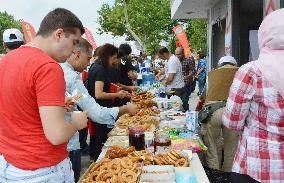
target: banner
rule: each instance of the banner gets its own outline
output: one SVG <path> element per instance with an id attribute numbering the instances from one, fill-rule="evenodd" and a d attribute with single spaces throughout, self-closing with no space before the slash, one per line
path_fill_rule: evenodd
<path id="1" fill-rule="evenodd" d="M 24 34 L 25 42 L 26 43 L 30 42 L 36 35 L 36 34 L 35 30 L 31 24 L 22 20 L 21 19 L 22 30 Z"/>
<path id="2" fill-rule="evenodd" d="M 271 13 L 272 12 L 278 9 L 280 9 L 280 0 L 264 0 L 264 7 L 263 11 L 264 9 L 263 16 L 265 17 Z"/>
<path id="3" fill-rule="evenodd" d="M 97 46 L 95 42 L 94 38 L 92 34 L 89 30 L 89 28 L 88 30 L 85 26 L 84 30 L 85 28 L 85 36 L 87 40 L 93 47 L 94 50 L 95 48 L 96 50 Z"/>
<path id="4" fill-rule="evenodd" d="M 190 58 L 191 56 L 190 46 L 188 42 L 188 40 L 186 36 L 185 30 L 184 30 L 182 25 L 178 25 L 174 27 L 173 30 L 175 33 L 177 37 L 179 42 L 182 46 L 184 49 L 185 56 L 186 58 Z"/>
<path id="5" fill-rule="evenodd" d="M 231 5 L 231 1 L 229 0 L 228 3 L 228 10 L 226 16 L 226 21 L 225 38 L 225 55 L 231 55 L 232 39 L 232 16 Z"/>

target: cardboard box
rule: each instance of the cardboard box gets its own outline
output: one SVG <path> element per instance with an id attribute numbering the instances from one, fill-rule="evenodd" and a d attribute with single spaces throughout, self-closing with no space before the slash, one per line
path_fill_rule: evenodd
<path id="1" fill-rule="evenodd" d="M 208 90 L 206 100 L 206 102 L 211 101 L 227 100 L 229 93 L 230 88 L 232 84 L 234 77 L 235 74 L 238 69 L 237 67 L 222 67 L 213 71 L 209 72 L 208 77 Z"/>

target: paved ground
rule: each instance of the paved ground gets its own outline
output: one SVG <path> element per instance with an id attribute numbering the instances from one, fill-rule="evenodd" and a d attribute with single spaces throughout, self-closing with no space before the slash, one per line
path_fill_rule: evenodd
<path id="1" fill-rule="evenodd" d="M 81 164 L 82 166 L 81 175 L 83 175 L 83 174 L 87 169 L 90 165 L 90 161 L 89 156 L 82 156 Z M 195 110 L 198 100 L 198 97 L 196 92 L 195 92 L 191 95 L 190 99 L 191 101 L 189 107 L 191 110 Z"/>

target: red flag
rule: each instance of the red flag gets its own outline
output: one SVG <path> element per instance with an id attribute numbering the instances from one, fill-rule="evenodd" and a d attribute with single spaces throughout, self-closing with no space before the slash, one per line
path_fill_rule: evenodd
<path id="1" fill-rule="evenodd" d="M 25 43 L 27 43 L 31 41 L 36 35 L 35 29 L 33 27 L 30 23 L 23 21 L 21 21 L 23 33 L 24 33 L 25 41 Z"/>
<path id="2" fill-rule="evenodd" d="M 87 40 L 93 47 L 95 50 L 97 47 L 97 46 L 95 42 L 94 38 L 91 32 L 85 27 L 84 30 L 85 28 L 85 35 Z"/>
<path id="3" fill-rule="evenodd" d="M 186 59 L 187 58 L 191 57 L 191 53 L 190 48 L 187 37 L 185 31 L 182 26 L 183 25 L 178 25 L 174 27 L 173 30 L 175 33 L 180 43 L 184 49 L 185 55 Z"/>

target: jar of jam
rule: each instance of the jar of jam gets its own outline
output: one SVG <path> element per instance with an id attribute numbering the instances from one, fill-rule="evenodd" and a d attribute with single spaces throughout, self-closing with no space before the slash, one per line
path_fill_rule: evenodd
<path id="1" fill-rule="evenodd" d="M 154 149 L 155 153 L 166 153 L 170 152 L 171 142 L 170 136 L 168 132 L 164 131 L 158 131 L 155 133 L 154 144 Z"/>
<path id="2" fill-rule="evenodd" d="M 141 127 L 130 127 L 132 128 L 128 128 L 129 134 L 129 146 L 134 146 L 137 151 L 145 150 L 145 138 L 144 129 Z"/>

